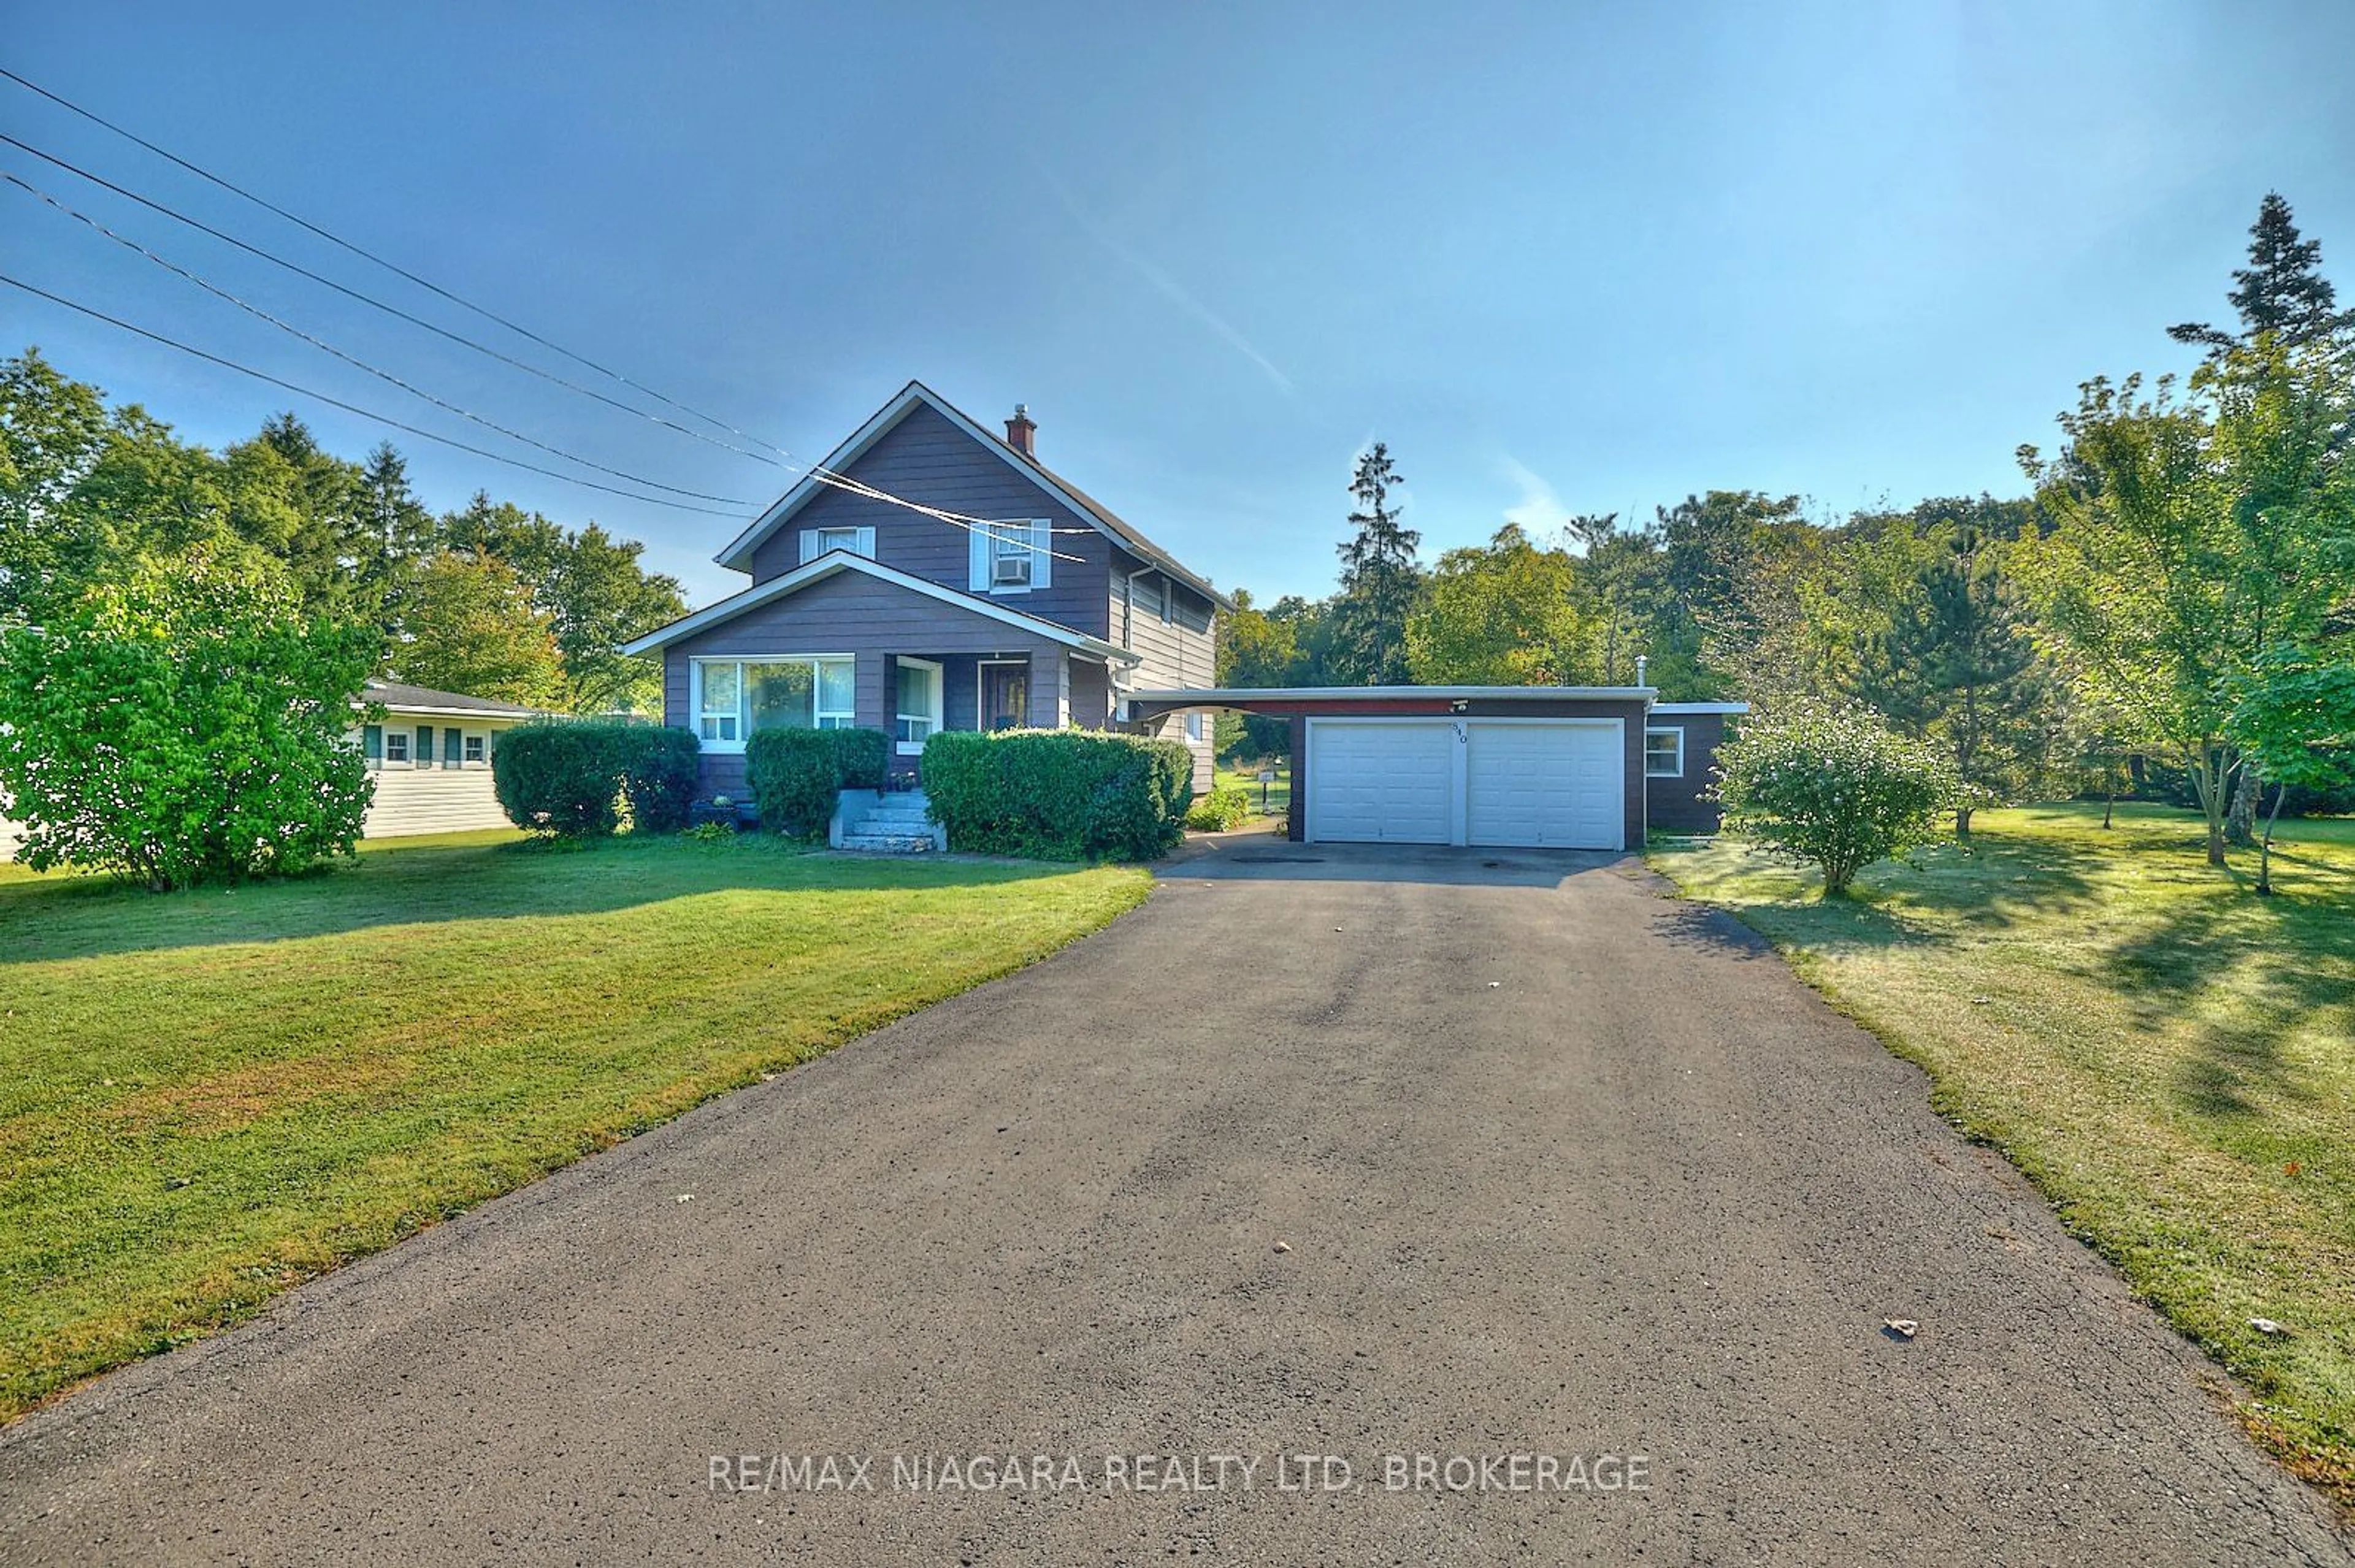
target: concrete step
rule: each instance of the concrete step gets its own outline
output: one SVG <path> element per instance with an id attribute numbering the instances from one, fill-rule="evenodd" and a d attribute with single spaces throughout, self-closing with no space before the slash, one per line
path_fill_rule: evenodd
<path id="1" fill-rule="evenodd" d="M 935 842 L 929 833 L 872 832 L 862 828 L 843 835 L 841 848 L 876 853 L 913 854 L 932 852 Z"/>

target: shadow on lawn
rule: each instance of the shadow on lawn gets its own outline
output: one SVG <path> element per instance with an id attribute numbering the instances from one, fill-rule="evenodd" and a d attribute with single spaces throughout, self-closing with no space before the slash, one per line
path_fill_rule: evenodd
<path id="1" fill-rule="evenodd" d="M 2129 999 L 2137 1024 L 2156 1030 L 2197 1011 L 2196 1049 L 2184 1055 L 2174 1070 L 2172 1090 L 2186 1111 L 2205 1117 L 2260 1116 L 2283 1100 L 2307 1101 L 2322 1092 L 2283 1056 L 2284 1037 L 2296 1030 L 2343 1040 L 2355 1037 L 2355 925 L 2348 911 L 2355 879 L 2340 875 L 2264 898 L 2253 893 L 2250 878 L 2234 869 L 2238 891 L 2219 900 L 2174 902 L 2105 950 L 2103 963 L 2117 990 Z"/>
<path id="2" fill-rule="evenodd" d="M 314 937 L 400 925 L 604 913 L 698 895 L 772 891 L 849 892 L 983 886 L 1063 875 L 1081 867 L 964 857 L 873 858 L 823 852 L 750 836 L 713 845 L 670 838 L 616 840 L 571 848 L 526 841 L 377 853 L 301 877 L 157 895 L 101 876 L 0 883 L 0 969 L 14 964 Z"/>

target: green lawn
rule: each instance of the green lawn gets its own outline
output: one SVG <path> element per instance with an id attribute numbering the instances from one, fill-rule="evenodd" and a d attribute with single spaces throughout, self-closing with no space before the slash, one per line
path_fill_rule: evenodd
<path id="1" fill-rule="evenodd" d="M 1241 770 L 1221 768 L 1216 774 L 1215 784 L 1220 787 L 1232 787 L 1244 790 L 1249 797 L 1254 816 L 1263 815 L 1281 818 L 1288 812 L 1290 798 L 1290 770 L 1287 764 L 1275 764 L 1276 779 L 1266 786 L 1268 805 L 1264 815 L 1261 806 L 1263 786 L 1258 778 L 1258 769 Z"/>
<path id="2" fill-rule="evenodd" d="M 2308 1478 L 2355 1502 L 2355 820 L 2287 824 L 2276 840 L 2274 898 L 2251 894 L 2255 854 L 2237 855 L 2230 875 L 2205 866 L 2198 818 L 2158 807 L 2120 806 L 2116 828 L 2101 830 L 2099 807 L 2069 806 L 1981 813 L 1969 849 L 1949 845 L 1865 874 L 1854 901 L 1819 901 L 1813 881 L 1732 839 L 1657 844 L 1649 859 L 1689 896 L 1724 907 L 1779 945 L 1803 976 L 1934 1077 L 1936 1107 L 2012 1158 L 2051 1198 L 2070 1227 L 2115 1264 L 2135 1287 L 2255 1392 L 2243 1416 L 2254 1433 Z M 2259 1317 L 2287 1327 L 2282 1338 L 2249 1327 Z"/>
<path id="3" fill-rule="evenodd" d="M 153 897 L 99 878 L 20 875 L 0 883 L 0 1420 L 16 1414 L 79 1378 L 232 1323 L 288 1286 L 897 1017 L 1040 957 L 1137 903 L 1149 885 L 1146 872 L 948 859 L 882 861 L 803 852 L 755 837 L 713 845 L 664 838 L 561 852 L 496 834 L 372 845 L 353 866 L 285 883 Z"/>

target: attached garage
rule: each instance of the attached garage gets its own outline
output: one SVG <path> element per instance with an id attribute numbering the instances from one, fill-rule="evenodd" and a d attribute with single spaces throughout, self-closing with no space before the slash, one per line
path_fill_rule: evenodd
<path id="1" fill-rule="evenodd" d="M 1642 847 L 1650 828 L 1654 783 L 1663 786 L 1678 830 L 1714 830 L 1717 809 L 1703 795 L 1715 747 L 1741 703 L 1656 705 L 1654 690 L 1642 687 L 1380 687 L 1376 688 L 1230 688 L 1133 691 L 1122 694 L 1118 718 L 1134 728 L 1148 728 L 1178 711 L 1215 709 L 1290 720 L 1293 783 L 1289 835 L 1294 840 L 1619 851 Z"/>
<path id="2" fill-rule="evenodd" d="M 1446 844 L 1455 842 L 1459 741 L 1451 722 L 1389 717 L 1310 719 L 1306 730 L 1312 762 L 1307 771 L 1307 837 L 1318 840 Z"/>
<path id="3" fill-rule="evenodd" d="M 1625 848 L 1625 725 L 1617 718 L 1327 715 L 1305 719 L 1304 837 L 1309 841 L 1398 843 L 1611 849 Z"/>

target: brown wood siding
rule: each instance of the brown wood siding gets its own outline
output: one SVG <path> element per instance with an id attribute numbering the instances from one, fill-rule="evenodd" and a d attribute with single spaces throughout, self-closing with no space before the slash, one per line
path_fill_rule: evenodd
<path id="1" fill-rule="evenodd" d="M 1700 796 L 1711 782 L 1710 770 L 1726 732 L 1724 714 L 1653 713 L 1646 722 L 1649 729 L 1680 728 L 1685 733 L 1682 777 L 1646 777 L 1650 825 L 1655 830 L 1683 833 L 1714 833 L 1721 824 L 1721 808 Z"/>
<path id="2" fill-rule="evenodd" d="M 1009 607 L 1101 638 L 1107 634 L 1106 590 L 1113 544 L 1098 528 L 930 407 L 920 405 L 845 470 L 848 475 L 906 500 L 989 520 L 1046 518 L 1055 528 L 1083 530 L 1052 535 L 1053 552 L 1076 559 L 1052 560 L 1048 588 L 995 596 Z M 753 552 L 751 577 L 756 585 L 799 568 L 803 529 L 863 527 L 874 528 L 878 561 L 964 592 L 971 592 L 971 529 L 842 490 L 827 487 Z"/>

